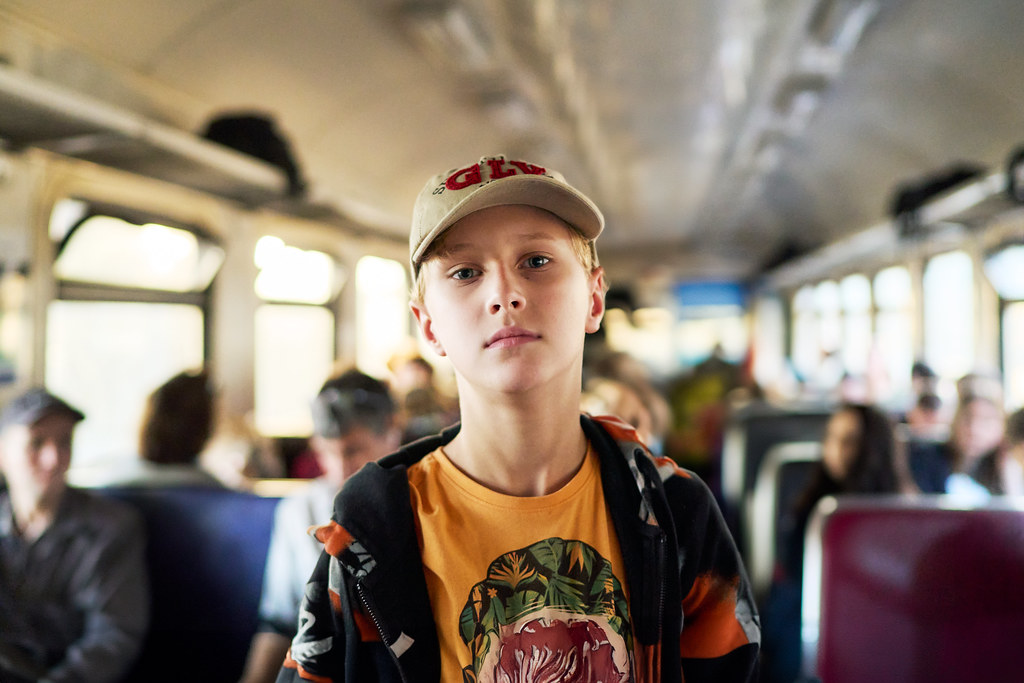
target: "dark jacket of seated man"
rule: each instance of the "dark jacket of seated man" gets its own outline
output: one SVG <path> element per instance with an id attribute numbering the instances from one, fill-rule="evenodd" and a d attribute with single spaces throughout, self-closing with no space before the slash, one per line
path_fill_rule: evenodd
<path id="1" fill-rule="evenodd" d="M 70 462 L 72 431 L 84 414 L 42 389 L 33 389 L 12 400 L 0 415 L 0 469 L 5 481 L 0 487 L 0 681 L 19 683 L 24 681 L 101 683 L 120 680 L 138 653 L 148 622 L 148 584 L 145 572 L 143 526 L 136 513 L 125 505 L 66 486 L 64 478 Z"/>

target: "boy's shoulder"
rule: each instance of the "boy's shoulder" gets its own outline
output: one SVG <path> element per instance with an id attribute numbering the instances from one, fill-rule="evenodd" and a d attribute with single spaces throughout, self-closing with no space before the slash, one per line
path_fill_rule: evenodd
<path id="1" fill-rule="evenodd" d="M 396 505 L 402 507 L 408 504 L 408 487 L 407 472 L 409 468 L 429 454 L 451 441 L 458 433 L 461 424 L 457 423 L 439 433 L 424 437 L 404 445 L 396 451 L 375 462 L 368 463 L 348 479 L 335 499 L 334 519 L 344 525 L 354 519 L 392 514 Z"/>
<path id="2" fill-rule="evenodd" d="M 630 462 L 641 457 L 650 463 L 658 473 L 659 478 L 663 483 L 673 477 L 678 477 L 688 480 L 693 480 L 697 477 L 691 472 L 681 467 L 669 457 L 654 454 L 642 440 L 634 427 L 614 415 L 600 415 L 594 416 L 584 415 L 584 426 L 586 430 L 586 419 L 598 427 L 615 443 L 617 447 Z M 592 430 L 589 436 L 593 442 Z"/>

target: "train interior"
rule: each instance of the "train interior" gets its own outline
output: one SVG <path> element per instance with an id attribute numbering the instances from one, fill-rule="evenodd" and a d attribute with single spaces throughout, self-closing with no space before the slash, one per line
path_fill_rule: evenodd
<path id="1" fill-rule="evenodd" d="M 413 201 L 428 176 L 499 153 L 556 168 L 600 205 L 608 225 L 597 243 L 610 287 L 600 342 L 608 358 L 623 357 L 663 399 L 656 445 L 711 485 L 739 548 L 760 605 L 766 606 L 780 554 L 778 526 L 821 458 L 826 425 L 839 400 L 873 403 L 900 421 L 914 405 L 914 362 L 928 364 L 945 423 L 926 440 L 943 441 L 966 375 L 991 392 L 1005 416 L 1024 407 L 1024 50 L 1019 49 L 1024 7 L 1020 0 L 717 0 L 622 2 L 394 0 L 344 2 L 229 0 L 211 2 L 0 0 L 0 405 L 26 386 L 44 384 L 87 413 L 76 433 L 71 483 L 100 488 L 107 468 L 134 456 L 145 396 L 170 375 L 189 368 L 210 368 L 222 424 L 209 465 L 239 490 L 213 500 L 191 489 L 159 493 L 109 489 L 142 510 L 154 541 L 149 548 L 157 621 L 135 674 L 140 681 L 184 680 L 171 644 L 185 644 L 202 659 L 217 642 L 224 667 L 208 680 L 237 680 L 253 630 L 274 503 L 296 485 L 286 477 L 311 432 L 310 401 L 325 378 L 344 365 L 387 379 L 397 358 L 420 354 L 435 367 L 442 391 L 453 391 L 452 371 L 417 338 L 409 310 L 408 229 Z M 831 498 L 820 506 L 808 530 L 796 680 L 1017 681 L 1016 642 L 1024 628 L 1024 495 L 967 503 L 940 494 L 879 500 Z M 205 631 L 196 608 L 238 614 L 231 633 Z M 219 571 L 228 556 L 247 558 L 242 581 Z M 258 464 L 243 475 L 236 466 L 240 451 Z M 902 444 L 920 439 L 900 424 Z"/>

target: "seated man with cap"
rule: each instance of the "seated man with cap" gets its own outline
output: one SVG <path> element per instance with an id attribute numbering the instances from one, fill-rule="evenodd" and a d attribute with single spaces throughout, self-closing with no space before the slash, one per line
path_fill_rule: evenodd
<path id="1" fill-rule="evenodd" d="M 65 478 L 70 462 L 73 430 L 84 414 L 43 389 L 32 389 L 14 398 L 0 414 L 0 576 L 0 679 L 6 683 L 71 681 L 95 683 L 121 680 L 137 655 L 149 620 L 148 584 L 145 572 L 143 526 L 136 513 L 125 505 L 67 486 Z"/>
<path id="2" fill-rule="evenodd" d="M 322 474 L 297 493 L 282 499 L 276 509 L 259 610 L 259 630 L 251 644 L 242 683 L 264 683 L 274 681 L 298 628 L 301 603 L 309 577 L 315 566 L 322 545 L 307 531 L 330 520 L 335 496 L 348 478 L 368 463 L 376 460 L 399 448 L 401 432 L 396 418 L 397 408 L 386 384 L 355 369 L 350 369 L 327 380 L 312 403 L 313 433 L 309 443 Z"/>

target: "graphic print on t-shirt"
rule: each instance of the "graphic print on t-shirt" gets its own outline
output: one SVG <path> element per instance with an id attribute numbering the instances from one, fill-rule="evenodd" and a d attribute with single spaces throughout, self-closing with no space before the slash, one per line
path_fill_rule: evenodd
<path id="1" fill-rule="evenodd" d="M 460 619 L 460 635 L 473 654 L 473 665 L 463 670 L 464 683 L 584 683 L 588 682 L 625 683 L 632 681 L 632 639 L 626 595 L 609 562 L 592 547 L 580 541 L 550 538 L 502 555 L 490 564 L 487 577 L 473 587 Z"/>

